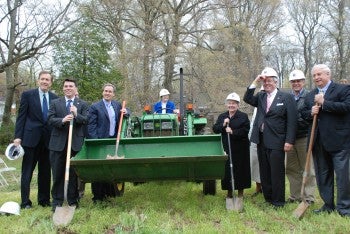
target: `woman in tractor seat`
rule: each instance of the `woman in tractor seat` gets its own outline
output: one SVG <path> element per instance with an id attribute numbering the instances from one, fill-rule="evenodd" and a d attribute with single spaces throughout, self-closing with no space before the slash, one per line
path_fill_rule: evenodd
<path id="1" fill-rule="evenodd" d="M 250 144 L 248 134 L 250 127 L 250 122 L 247 114 L 239 110 L 240 96 L 234 92 L 227 96 L 225 104 L 228 110 L 225 112 L 219 115 L 217 120 L 213 127 L 214 133 L 221 134 L 224 149 L 227 154 L 231 151 L 231 155 L 228 155 L 232 159 L 234 184 L 234 189 L 238 191 L 238 197 L 242 202 L 244 189 L 251 187 L 250 158 Z M 221 181 L 222 190 L 227 190 L 227 198 L 232 198 L 233 196 L 231 177 L 230 159 L 228 159 L 225 166 L 225 172 L 224 177 Z M 229 150 L 228 140 L 230 140 L 231 149 Z M 243 202 L 242 207 L 243 209 Z"/>
<path id="2" fill-rule="evenodd" d="M 160 99 L 162 99 L 158 102 L 154 104 L 153 109 L 153 113 L 156 114 L 164 114 L 168 113 L 169 114 L 176 113 L 175 104 L 171 101 L 169 99 L 170 92 L 166 89 L 161 89 L 159 93 Z"/>

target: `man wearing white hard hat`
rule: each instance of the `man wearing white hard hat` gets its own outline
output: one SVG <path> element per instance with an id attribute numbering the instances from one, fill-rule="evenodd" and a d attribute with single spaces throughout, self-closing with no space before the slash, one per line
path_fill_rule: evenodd
<path id="1" fill-rule="evenodd" d="M 301 201 L 300 193 L 302 185 L 303 173 L 306 161 L 306 155 L 307 143 L 308 129 L 309 123 L 301 117 L 301 111 L 303 107 L 306 95 L 309 91 L 304 88 L 305 82 L 305 77 L 304 73 L 300 70 L 295 70 L 290 73 L 289 77 L 290 85 L 292 90 L 292 94 L 297 104 L 298 115 L 297 120 L 297 127 L 296 140 L 294 145 L 291 151 L 287 152 L 286 165 L 286 174 L 289 181 L 290 187 L 290 195 L 287 201 L 290 202 Z M 310 176 L 306 182 L 305 187 L 305 194 L 304 194 L 306 202 L 313 203 L 315 199 L 314 194 L 316 186 L 313 163 L 312 162 L 310 168 L 312 173 L 309 173 Z"/>
<path id="2" fill-rule="evenodd" d="M 49 151 L 48 147 L 52 128 L 47 122 L 49 105 L 53 100 L 58 98 L 58 96 L 50 91 L 49 90 L 53 81 L 52 75 L 47 71 L 40 71 L 37 82 L 38 88 L 29 90 L 22 93 L 16 123 L 15 130 L 14 145 L 21 145 L 25 152 L 22 160 L 21 179 L 21 208 L 25 208 L 27 209 L 32 207 L 32 202 L 30 199 L 30 186 L 34 169 L 38 163 L 38 193 L 37 200 L 39 205 L 45 207 L 50 205 L 51 168 L 49 158 Z"/>
<path id="3" fill-rule="evenodd" d="M 252 84 L 248 87 L 244 97 L 245 102 L 257 108 L 257 112 L 253 127 L 251 141 L 257 144 L 258 150 L 258 155 L 262 188 L 265 200 L 275 207 L 282 207 L 285 203 L 285 153 L 291 150 L 295 142 L 297 115 L 296 104 L 292 94 L 282 92 L 277 89 L 278 79 L 277 73 L 273 68 L 267 67 L 255 79 Z M 265 92 L 259 92 L 254 96 L 255 87 L 259 87 L 262 82 Z"/>
<path id="4" fill-rule="evenodd" d="M 226 153 L 229 154 L 230 149 L 229 148 L 228 141 L 230 138 L 231 152 L 230 156 L 233 162 L 233 170 L 234 186 L 235 190 L 238 190 L 238 198 L 242 201 L 244 189 L 251 187 L 250 162 L 249 151 L 249 143 L 248 134 L 250 127 L 250 122 L 247 114 L 239 110 L 240 96 L 236 93 L 230 93 L 226 99 L 226 103 L 227 111 L 219 115 L 217 120 L 213 127 L 214 133 L 221 134 L 223 146 Z M 231 177 L 230 160 L 227 160 L 225 167 L 225 175 L 221 182 L 221 186 L 223 190 L 227 190 L 227 198 L 232 198 L 233 195 Z M 243 206 L 243 202 L 239 203 Z M 244 209 L 241 206 L 239 209 Z"/>
<path id="5" fill-rule="evenodd" d="M 176 108 L 174 103 L 171 101 L 169 99 L 170 92 L 166 89 L 161 89 L 159 93 L 160 101 L 154 104 L 153 108 L 153 112 L 155 113 L 162 114 L 170 113 L 174 113 L 175 109 Z"/>

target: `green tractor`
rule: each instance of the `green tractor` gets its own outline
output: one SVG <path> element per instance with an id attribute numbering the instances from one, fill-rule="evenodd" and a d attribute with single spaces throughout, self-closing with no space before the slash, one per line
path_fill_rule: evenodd
<path id="1" fill-rule="evenodd" d="M 119 188 L 121 195 L 124 190 L 124 183 L 119 182 L 140 182 L 170 180 L 179 180 L 203 182 L 203 193 L 214 195 L 216 192 L 216 179 L 221 179 L 224 174 L 225 161 L 228 159 L 223 149 L 220 135 L 203 135 L 204 129 L 207 123 L 206 119 L 194 113 L 192 105 L 188 105 L 185 111 L 180 108 L 182 115 L 174 114 L 154 114 L 150 112 L 150 107 L 146 109 L 141 117 L 134 117 L 124 118 L 121 130 L 121 138 L 117 148 L 115 139 L 86 139 L 82 149 L 75 157 L 71 159 L 71 164 L 81 179 L 86 182 L 106 182 L 122 184 Z M 107 155 L 118 155 L 117 159 L 109 159 Z"/>

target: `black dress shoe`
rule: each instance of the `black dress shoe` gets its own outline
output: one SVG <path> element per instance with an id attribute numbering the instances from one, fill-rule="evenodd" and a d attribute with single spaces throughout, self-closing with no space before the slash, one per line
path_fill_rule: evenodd
<path id="1" fill-rule="evenodd" d="M 68 205 L 71 206 L 75 206 L 75 210 L 76 209 L 79 207 L 78 203 L 72 203 Z"/>
<path id="2" fill-rule="evenodd" d="M 32 205 L 30 204 L 26 204 L 28 205 L 21 205 L 21 209 L 31 209 L 32 207 Z"/>
<path id="3" fill-rule="evenodd" d="M 271 202 L 271 206 L 272 205 L 274 209 L 278 209 L 284 207 L 285 203 L 283 202 Z"/>
<path id="4" fill-rule="evenodd" d="M 39 203 L 40 206 L 45 207 L 49 207 L 52 205 L 49 203 Z"/>
<path id="5" fill-rule="evenodd" d="M 317 214 L 328 213 L 328 214 L 333 212 L 335 210 L 324 207 L 321 207 L 320 209 L 313 210 L 313 213 Z"/>
<path id="6" fill-rule="evenodd" d="M 350 214 L 349 213 L 345 214 L 343 213 L 339 213 L 339 215 L 346 218 L 350 218 Z"/>

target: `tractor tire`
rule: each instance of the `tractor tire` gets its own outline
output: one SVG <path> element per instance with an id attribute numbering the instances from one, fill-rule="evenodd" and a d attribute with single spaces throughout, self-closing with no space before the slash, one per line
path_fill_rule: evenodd
<path id="1" fill-rule="evenodd" d="M 216 193 L 216 180 L 205 180 L 207 181 L 203 181 L 203 194 L 206 195 L 215 195 Z"/>

